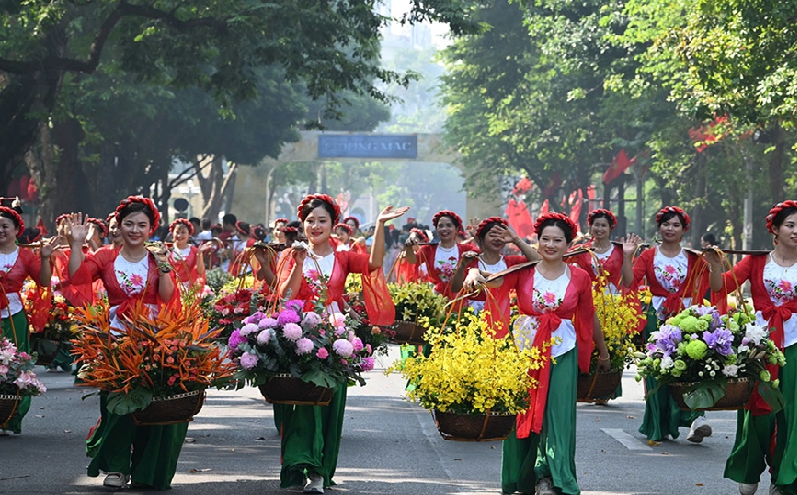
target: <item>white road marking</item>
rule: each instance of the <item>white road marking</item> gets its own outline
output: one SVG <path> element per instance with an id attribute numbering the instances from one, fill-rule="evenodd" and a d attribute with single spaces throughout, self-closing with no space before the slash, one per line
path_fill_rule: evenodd
<path id="1" fill-rule="evenodd" d="M 616 440 L 630 450 L 639 450 L 648 451 L 653 450 L 650 446 L 646 445 L 636 438 L 619 428 L 601 428 L 602 431 Z"/>

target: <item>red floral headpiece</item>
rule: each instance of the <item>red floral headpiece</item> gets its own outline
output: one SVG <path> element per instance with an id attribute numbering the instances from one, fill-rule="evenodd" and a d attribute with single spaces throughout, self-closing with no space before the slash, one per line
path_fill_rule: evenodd
<path id="1" fill-rule="evenodd" d="M 600 215 L 604 215 L 608 217 L 611 229 L 614 229 L 618 224 L 618 220 L 616 216 L 610 211 L 606 209 L 601 209 L 592 210 L 588 215 L 588 224 L 591 225 L 596 217 Z"/>
<path id="2" fill-rule="evenodd" d="M 284 226 L 286 227 L 282 227 L 281 230 L 284 233 L 298 233 L 299 231 L 299 229 L 297 227 L 293 226 Z"/>
<path id="3" fill-rule="evenodd" d="M 314 199 L 318 199 L 328 203 L 332 206 L 335 212 L 335 216 L 331 220 L 336 223 L 340 217 L 341 213 L 340 207 L 337 204 L 333 198 L 328 195 L 324 194 L 312 194 L 314 195 L 309 195 L 303 199 L 301 203 L 297 209 L 300 219 L 304 222 L 304 218 L 302 212 L 303 208 Z"/>
<path id="4" fill-rule="evenodd" d="M 508 221 L 501 217 L 490 217 L 483 220 L 478 226 L 475 235 L 477 238 L 482 236 L 481 235 L 488 225 L 495 224 L 500 224 L 504 226 L 508 226 Z"/>
<path id="5" fill-rule="evenodd" d="M 275 225 L 275 227 L 278 223 L 282 223 L 286 224 L 290 221 L 286 218 L 281 217 L 274 220 L 273 225 Z"/>
<path id="6" fill-rule="evenodd" d="M 0 206 L 0 213 L 5 213 L 11 216 L 13 220 L 17 225 L 17 232 L 23 232 L 25 228 L 25 224 L 24 221 L 18 212 L 12 208 Z"/>
<path id="7" fill-rule="evenodd" d="M 562 221 L 570 228 L 572 237 L 575 237 L 578 232 L 578 227 L 574 221 L 568 216 L 562 213 L 556 212 L 549 212 L 543 214 L 538 217 L 534 225 L 534 231 L 539 236 L 541 233 L 543 223 L 549 220 L 558 220 Z"/>
<path id="8" fill-rule="evenodd" d="M 354 221 L 356 225 L 356 227 L 358 230 L 360 226 L 360 222 L 359 221 L 356 217 L 350 216 L 345 218 L 342 221 L 342 223 L 346 223 L 350 220 Z"/>
<path id="9" fill-rule="evenodd" d="M 153 223 L 149 235 L 153 235 L 159 226 L 161 217 L 157 208 L 152 199 L 140 196 L 130 196 L 127 198 L 122 200 L 115 211 L 115 219 L 121 224 L 119 216 L 122 210 L 133 203 L 142 203 L 152 211 L 153 215 Z"/>
<path id="10" fill-rule="evenodd" d="M 659 225 L 663 216 L 668 213 L 675 213 L 681 218 L 684 225 L 684 231 L 688 231 L 690 226 L 691 221 L 689 216 L 684 210 L 679 207 L 675 206 L 668 206 L 663 208 L 658 212 L 656 216 L 656 221 Z"/>
<path id="11" fill-rule="evenodd" d="M 432 222 L 435 228 L 436 228 L 441 217 L 447 216 L 454 220 L 455 223 L 458 230 L 462 227 L 463 223 L 461 217 L 455 213 L 451 211 L 447 210 L 443 210 L 436 213 L 433 217 Z"/>
<path id="12" fill-rule="evenodd" d="M 335 225 L 334 230 L 340 229 L 338 228 L 344 229 L 347 231 L 349 236 L 353 235 L 353 233 L 352 228 L 348 225 L 344 223 L 339 223 Z"/>
<path id="13" fill-rule="evenodd" d="M 193 225 L 188 219 L 182 218 L 178 218 L 171 223 L 169 227 L 170 232 L 174 232 L 175 228 L 179 225 L 183 225 L 183 226 L 187 227 L 190 236 L 194 234 L 194 229 Z"/>
<path id="14" fill-rule="evenodd" d="M 769 213 L 766 217 L 766 226 L 769 232 L 774 234 L 773 227 L 773 221 L 776 216 L 782 211 L 789 208 L 797 208 L 797 201 L 793 200 L 786 200 L 786 201 L 779 203 L 772 208 Z"/>
<path id="15" fill-rule="evenodd" d="M 409 233 L 416 233 L 424 243 L 428 243 L 429 239 L 427 235 L 424 231 L 417 228 L 412 228 Z"/>
<path id="16" fill-rule="evenodd" d="M 55 221 L 55 225 L 58 226 L 61 222 L 63 220 L 70 218 L 70 214 L 68 214 L 64 213 L 56 217 Z"/>
<path id="17" fill-rule="evenodd" d="M 240 233 L 244 235 L 251 235 L 251 226 L 250 229 L 246 229 L 243 227 L 244 223 L 244 222 L 240 221 L 236 221 L 234 225 L 236 230 Z"/>
<path id="18" fill-rule="evenodd" d="M 93 224 L 98 227 L 101 231 L 101 237 L 103 238 L 108 236 L 108 228 L 104 221 L 98 218 L 88 217 L 86 221 Z"/>

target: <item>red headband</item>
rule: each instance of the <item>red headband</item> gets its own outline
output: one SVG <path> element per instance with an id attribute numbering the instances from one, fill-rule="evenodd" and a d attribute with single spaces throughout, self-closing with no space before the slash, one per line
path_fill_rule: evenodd
<path id="1" fill-rule="evenodd" d="M 350 220 L 354 221 L 356 225 L 356 229 L 357 227 L 359 230 L 360 223 L 359 221 L 356 217 L 350 216 L 345 218 L 342 221 L 342 223 L 346 223 Z"/>
<path id="2" fill-rule="evenodd" d="M 298 233 L 299 231 L 299 229 L 297 227 L 293 226 L 286 226 L 281 229 L 281 231 L 284 233 Z"/>
<path id="3" fill-rule="evenodd" d="M 489 226 L 487 225 L 496 224 L 500 224 L 504 226 L 508 226 L 508 222 L 506 219 L 499 217 L 490 217 L 483 220 L 478 226 L 475 234 L 476 238 L 481 237 L 482 232 Z"/>
<path id="4" fill-rule="evenodd" d="M 178 225 L 182 225 L 187 227 L 189 231 L 189 235 L 193 235 L 194 231 L 193 225 L 188 219 L 182 218 L 178 218 L 171 223 L 169 227 L 170 232 L 174 232 L 174 230 Z"/>
<path id="5" fill-rule="evenodd" d="M 234 225 L 236 230 L 240 233 L 244 235 L 251 235 L 251 228 L 250 226 L 250 230 L 244 229 L 242 225 L 243 225 L 243 221 L 236 221 Z"/>
<path id="6" fill-rule="evenodd" d="M 101 229 L 101 233 L 103 238 L 108 236 L 108 228 L 105 224 L 101 219 L 91 217 L 86 219 L 86 221 L 91 223 L 100 228 Z"/>
<path id="7" fill-rule="evenodd" d="M 690 226 L 691 221 L 689 216 L 684 210 L 679 207 L 675 206 L 668 206 L 663 208 L 657 213 L 656 217 L 656 221 L 659 226 L 662 222 L 661 219 L 665 214 L 670 213 L 674 213 L 678 215 L 682 219 L 684 226 L 684 231 L 688 231 Z"/>
<path id="8" fill-rule="evenodd" d="M 149 236 L 153 235 L 159 226 L 161 217 L 152 199 L 139 196 L 130 196 L 127 198 L 122 200 L 115 211 L 115 215 L 117 222 L 121 223 L 119 216 L 122 210 L 133 203 L 141 203 L 151 210 L 153 214 L 153 224 Z"/>
<path id="9" fill-rule="evenodd" d="M 455 223 L 458 230 L 462 227 L 463 223 L 461 217 L 455 213 L 447 210 L 443 210 L 436 213 L 433 217 L 432 222 L 435 228 L 436 228 L 441 217 L 447 216 L 451 218 Z"/>
<path id="10" fill-rule="evenodd" d="M 610 211 L 606 209 L 600 209 L 592 210 L 588 215 L 588 224 L 592 225 L 593 221 L 600 215 L 604 215 L 607 216 L 610 224 L 610 228 L 613 229 L 618 225 L 618 221 L 615 215 Z"/>
<path id="11" fill-rule="evenodd" d="M 328 195 L 324 194 L 312 194 L 314 195 L 309 195 L 303 199 L 301 203 L 297 209 L 300 219 L 304 222 L 302 211 L 306 205 L 310 203 L 312 200 L 317 199 L 325 202 L 331 205 L 335 211 L 335 215 L 332 219 L 333 222 L 337 223 L 337 221 L 340 217 L 341 211 L 335 200 Z"/>
<path id="12" fill-rule="evenodd" d="M 66 219 L 70 218 L 70 215 L 65 213 L 58 216 L 55 220 L 55 225 L 58 226 L 62 220 L 66 220 Z"/>
<path id="13" fill-rule="evenodd" d="M 341 229 L 345 229 L 348 233 L 349 236 L 353 235 L 353 232 L 350 226 L 344 223 L 339 223 L 335 225 L 334 230 Z"/>
<path id="14" fill-rule="evenodd" d="M 578 232 L 578 227 L 574 221 L 568 216 L 562 213 L 556 212 L 548 212 L 539 216 L 536 221 L 534 227 L 534 231 L 539 236 L 541 233 L 542 225 L 545 221 L 552 220 L 561 220 L 570 228 L 572 237 L 575 237 Z"/>
<path id="15" fill-rule="evenodd" d="M 274 220 L 273 225 L 275 225 L 279 223 L 283 223 L 285 224 L 289 223 L 289 220 L 286 218 L 282 218 L 282 217 Z"/>
<path id="16" fill-rule="evenodd" d="M 428 243 L 429 239 L 427 235 L 424 231 L 417 228 L 412 228 L 410 232 L 411 233 L 415 233 L 420 237 L 423 242 Z"/>
<path id="17" fill-rule="evenodd" d="M 776 216 L 782 211 L 789 208 L 797 208 L 797 201 L 793 200 L 786 200 L 786 201 L 779 203 L 772 208 L 769 213 L 766 217 L 766 226 L 769 232 L 774 234 L 773 229 L 773 221 Z"/>
<path id="18" fill-rule="evenodd" d="M 5 213 L 10 214 L 17 225 L 17 232 L 21 232 L 25 230 L 25 225 L 24 221 L 17 211 L 11 208 L 7 207 L 0 207 L 0 213 Z"/>

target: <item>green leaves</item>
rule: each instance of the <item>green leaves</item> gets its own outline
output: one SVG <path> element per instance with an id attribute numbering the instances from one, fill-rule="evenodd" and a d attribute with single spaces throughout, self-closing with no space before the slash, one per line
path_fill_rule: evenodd
<path id="1" fill-rule="evenodd" d="M 120 416 L 130 414 L 133 412 L 142 410 L 148 406 L 152 401 L 153 395 L 153 391 L 142 387 L 133 388 L 129 393 L 113 392 L 109 394 L 107 406 L 109 412 Z"/>

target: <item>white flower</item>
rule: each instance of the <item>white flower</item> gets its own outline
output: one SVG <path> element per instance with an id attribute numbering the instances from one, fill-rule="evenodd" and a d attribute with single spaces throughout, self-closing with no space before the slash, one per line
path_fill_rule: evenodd
<path id="1" fill-rule="evenodd" d="M 738 366 L 733 364 L 728 364 L 730 365 L 725 365 L 722 371 L 723 374 L 727 377 L 736 377 L 738 373 Z"/>
<path id="2" fill-rule="evenodd" d="M 270 331 L 269 329 L 265 329 L 258 333 L 258 334 L 256 338 L 258 345 L 264 345 L 268 343 L 270 339 Z"/>
<path id="3" fill-rule="evenodd" d="M 667 356 L 666 356 L 661 359 L 661 369 L 665 370 L 670 368 L 674 366 L 674 361 L 671 357 Z"/>
<path id="4" fill-rule="evenodd" d="M 343 327 L 345 323 L 345 315 L 341 313 L 333 313 L 329 316 L 329 320 L 330 324 L 336 327 Z"/>
<path id="5" fill-rule="evenodd" d="M 741 353 L 749 351 L 749 346 L 745 345 L 740 345 L 737 349 L 737 353 Z"/>
<path id="6" fill-rule="evenodd" d="M 745 337 L 756 344 L 754 345 L 760 345 L 761 340 L 767 337 L 768 333 L 766 328 L 753 324 L 749 324 L 746 326 Z"/>
<path id="7" fill-rule="evenodd" d="M 259 331 L 259 326 L 253 323 L 250 323 L 245 325 L 240 329 L 240 335 L 245 336 Z"/>

